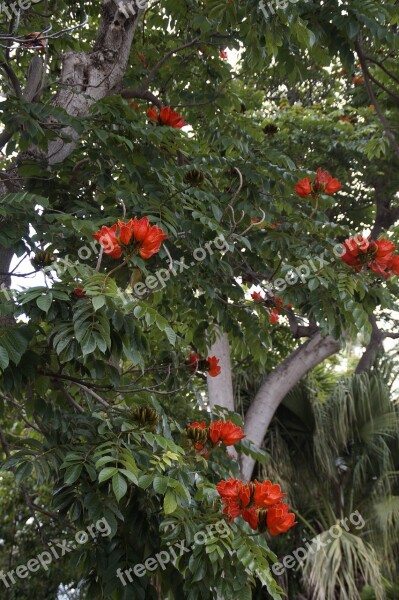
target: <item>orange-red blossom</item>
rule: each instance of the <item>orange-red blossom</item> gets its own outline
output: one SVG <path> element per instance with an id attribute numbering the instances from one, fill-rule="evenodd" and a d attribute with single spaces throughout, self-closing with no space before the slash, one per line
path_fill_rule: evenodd
<path id="1" fill-rule="evenodd" d="M 284 299 L 281 297 L 277 297 L 273 295 L 265 297 L 261 293 L 257 292 L 252 292 L 251 297 L 255 302 L 260 303 L 265 303 L 270 304 L 272 308 L 269 313 L 269 320 L 272 325 L 279 323 L 279 313 L 285 310 L 291 309 L 293 305 L 289 304 L 284 306 Z"/>
<path id="2" fill-rule="evenodd" d="M 218 376 L 221 372 L 221 368 L 219 365 L 220 360 L 215 356 L 209 357 L 205 360 L 201 359 L 200 355 L 196 354 L 190 354 L 189 359 L 190 363 L 193 370 L 205 370 L 208 372 L 209 376 L 214 377 Z"/>
<path id="3" fill-rule="evenodd" d="M 311 178 L 307 177 L 298 181 L 295 187 L 296 194 L 303 198 L 307 198 L 310 194 L 314 197 L 321 193 L 324 193 L 328 195 L 332 195 L 339 191 L 342 187 L 342 185 L 339 180 L 332 177 L 328 171 L 318 168 L 316 174 L 313 184 L 311 182 Z"/>
<path id="4" fill-rule="evenodd" d="M 344 244 L 345 252 L 341 257 L 342 261 L 350 266 L 354 267 L 356 271 L 360 271 L 366 268 L 368 268 L 387 279 L 394 275 L 399 275 L 399 255 L 393 253 L 397 250 L 395 244 L 384 238 L 373 241 L 366 237 L 359 235 L 359 236 L 347 239 Z"/>
<path id="5" fill-rule="evenodd" d="M 226 446 L 235 445 L 237 442 L 246 437 L 241 427 L 234 424 L 230 421 L 214 421 L 210 424 L 209 431 L 209 437 L 213 444 L 217 444 L 221 442 Z"/>
<path id="6" fill-rule="evenodd" d="M 148 259 L 159 251 L 162 243 L 168 236 L 162 229 L 155 225 L 151 226 L 147 217 L 139 219 L 136 217 L 127 222 L 119 221 L 110 227 L 103 226 L 93 237 L 103 246 L 105 254 L 109 255 L 115 259 L 119 259 L 125 251 L 129 256 L 134 250 L 144 259 Z"/>
<path id="7" fill-rule="evenodd" d="M 285 495 L 278 484 L 274 484 L 269 480 L 262 482 L 255 481 L 247 483 L 234 479 L 230 479 L 218 482 L 217 489 L 224 505 L 223 513 L 227 515 L 231 521 L 240 516 L 255 530 L 267 527 L 271 535 L 274 536 L 289 530 L 292 526 L 296 524 L 294 513 L 290 513 L 288 505 L 284 504 L 282 500 Z"/>
<path id="8" fill-rule="evenodd" d="M 236 425 L 229 420 L 225 421 L 217 420 L 219 421 L 212 421 L 208 428 L 204 421 L 191 423 L 186 429 L 189 434 L 196 430 L 206 431 L 206 436 L 202 439 L 194 446 L 196 450 L 202 450 L 205 446 L 206 443 L 210 449 L 215 448 L 221 444 L 222 442 L 226 447 L 234 445 L 242 439 L 246 437 L 241 427 Z M 200 436 L 190 436 L 188 437 L 202 438 L 202 432 Z"/>
<path id="9" fill-rule="evenodd" d="M 178 112 L 172 110 L 170 106 L 162 107 L 158 112 L 157 108 L 148 108 L 147 113 L 149 120 L 160 126 L 167 126 L 180 129 L 187 124 L 182 116 L 177 113 Z"/>

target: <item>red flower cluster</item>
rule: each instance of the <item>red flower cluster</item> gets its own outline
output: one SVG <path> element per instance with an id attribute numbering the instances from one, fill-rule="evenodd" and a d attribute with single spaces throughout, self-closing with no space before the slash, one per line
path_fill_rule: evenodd
<path id="1" fill-rule="evenodd" d="M 228 56 L 227 52 L 225 48 L 221 48 L 219 54 L 220 58 L 223 60 L 227 60 L 228 58 Z"/>
<path id="2" fill-rule="evenodd" d="M 332 177 L 329 172 L 318 168 L 317 170 L 315 179 L 313 185 L 311 182 L 311 178 L 309 177 L 299 180 L 295 187 L 296 194 L 303 198 L 307 198 L 310 194 L 314 197 L 321 193 L 324 193 L 328 195 L 332 195 L 340 190 L 342 186 L 338 179 Z"/>
<path id="3" fill-rule="evenodd" d="M 242 439 L 246 437 L 241 427 L 237 426 L 230 421 L 218 421 L 213 421 L 207 428 L 205 421 L 201 422 L 195 422 L 187 427 L 187 432 L 188 438 L 194 440 L 195 444 L 194 446 L 196 450 L 202 451 L 207 443 L 213 449 L 223 443 L 225 447 L 234 445 Z M 202 454 L 208 455 L 208 451 Z"/>
<path id="4" fill-rule="evenodd" d="M 291 304 L 284 305 L 284 299 L 281 297 L 270 296 L 264 297 L 261 293 L 257 292 L 253 292 L 251 295 L 252 299 L 257 302 L 265 303 L 269 305 L 269 318 L 271 324 L 277 324 L 279 321 L 279 313 L 285 310 L 292 308 Z"/>
<path id="5" fill-rule="evenodd" d="M 394 274 L 399 276 L 399 255 L 393 253 L 397 250 L 395 244 L 384 238 L 374 241 L 370 241 L 369 237 L 364 237 L 360 235 L 349 239 L 344 242 L 345 252 L 341 258 L 348 265 L 354 267 L 356 271 L 360 271 L 365 268 L 369 268 L 376 273 L 384 276 L 387 280 Z"/>
<path id="6" fill-rule="evenodd" d="M 213 444 L 218 445 L 220 441 L 226 446 L 230 446 L 234 445 L 242 439 L 246 437 L 241 427 L 236 425 L 230 421 L 213 421 L 209 427 L 209 437 Z"/>
<path id="7" fill-rule="evenodd" d="M 342 115 L 338 117 L 338 120 L 346 122 L 351 123 L 351 119 L 348 117 Z"/>
<path id="8" fill-rule="evenodd" d="M 207 371 L 211 377 L 217 377 L 221 372 L 221 368 L 219 365 L 219 360 L 216 356 L 210 357 L 209 356 L 207 360 L 201 359 L 200 355 L 196 354 L 190 354 L 189 359 L 191 366 L 194 371 L 198 370 L 201 371 Z"/>
<path id="9" fill-rule="evenodd" d="M 183 118 L 177 112 L 172 110 L 170 106 L 162 107 L 158 112 L 156 108 L 148 108 L 147 113 L 148 118 L 153 121 L 158 125 L 162 125 L 180 129 L 187 124 Z"/>
<path id="10" fill-rule="evenodd" d="M 155 225 L 150 226 L 148 218 L 144 217 L 138 220 L 137 217 L 126 222 L 118 220 L 118 223 L 110 227 L 103 226 L 93 237 L 103 246 L 105 254 L 109 255 L 115 259 L 120 259 L 124 251 L 129 255 L 135 250 L 143 259 L 147 259 L 159 251 L 162 243 L 168 236 L 162 229 Z"/>
<path id="11" fill-rule="evenodd" d="M 289 513 L 289 507 L 281 501 L 285 495 L 278 484 L 274 484 L 269 480 L 262 482 L 255 481 L 247 483 L 234 479 L 230 479 L 219 482 L 217 489 L 225 506 L 223 513 L 229 516 L 229 522 L 240 516 L 249 524 L 252 529 L 261 531 L 267 528 L 272 536 L 285 532 L 296 524 L 294 513 Z"/>

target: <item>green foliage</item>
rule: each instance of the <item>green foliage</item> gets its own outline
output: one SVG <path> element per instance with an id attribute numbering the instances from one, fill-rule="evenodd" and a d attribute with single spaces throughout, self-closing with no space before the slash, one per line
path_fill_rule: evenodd
<path id="1" fill-rule="evenodd" d="M 238 464 L 219 448 L 206 461 L 189 447 L 183 431 L 189 422 L 212 418 L 205 402 L 205 380 L 191 369 L 187 358 L 192 351 L 205 357 L 215 335 L 215 324 L 229 333 L 237 394 L 244 410 L 249 405 L 261 380 L 297 347 L 284 312 L 279 325 L 271 325 L 268 310 L 249 299 L 254 284 L 291 303 L 298 322 L 315 322 L 321 331 L 343 341 L 371 335 L 369 316 L 377 311 L 384 323 L 396 305 L 397 283 L 369 271 L 357 273 L 341 261 L 333 249 L 347 237 L 372 226 L 375 216 L 375 192 L 394 200 L 399 189 L 399 178 L 393 151 L 364 87 L 353 86 L 350 73 L 356 73 L 355 41 L 360 37 L 371 56 L 384 56 L 384 66 L 397 78 L 397 8 L 394 1 L 354 0 L 342 7 L 335 2 L 297 2 L 265 19 L 257 0 L 164 0 L 149 7 L 136 32 L 123 81 L 124 89 L 140 90 L 162 56 L 169 56 L 151 76 L 148 88 L 164 105 L 173 105 L 191 126 L 185 131 L 150 125 L 146 117 L 147 102 L 135 97 L 131 105 L 115 88 L 79 119 L 54 102 L 65 52 L 91 52 L 100 23 L 99 2 L 52 0 L 21 11 L 17 35 L 43 30 L 50 15 L 54 32 L 79 24 L 87 13 L 90 24 L 48 40 L 47 71 L 40 97 L 29 103 L 14 86 L 17 79 L 23 89 L 31 60 L 39 53 L 18 43 L 11 53 L 2 48 L 1 68 L 5 71 L 2 116 L 9 139 L 2 167 L 2 182 L 23 180 L 23 190 L 11 188 L 0 199 L 0 247 L 10 249 L 45 279 L 33 288 L 23 277 L 11 299 L 1 294 L 0 315 L 17 319 L 0 330 L 1 426 L 4 430 L 1 502 L 13 491 L 18 508 L 4 524 L 3 567 L 17 565 L 14 555 L 6 564 L 12 537 L 28 514 L 19 507 L 25 485 L 40 506 L 58 514 L 57 540 L 104 517 L 111 527 L 110 535 L 81 548 L 32 587 L 22 582 L 14 594 L 52 599 L 59 583 L 80 583 L 89 599 L 146 600 L 161 594 L 175 599 L 252 598 L 258 585 L 276 600 L 281 595 L 269 568 L 274 559 L 265 536 L 250 537 L 249 531 L 231 523 L 228 537 L 216 536 L 201 546 L 193 536 L 222 517 L 215 483 L 238 473 Z M 379 484 L 389 486 L 383 473 L 392 468 L 390 444 L 396 417 L 378 380 L 346 383 L 317 411 L 305 397 L 323 387 L 323 401 L 333 385 L 328 377 L 318 386 L 317 372 L 304 389 L 287 398 L 284 406 L 302 422 L 296 434 L 302 441 L 317 424 L 324 434 L 315 441 L 318 463 L 306 445 L 305 481 L 319 467 L 336 482 L 334 451 L 356 442 L 360 459 L 353 467 L 353 485 L 364 493 L 365 482 L 370 482 L 370 459 Z M 146 216 L 170 235 L 158 254 L 145 261 L 137 256 L 127 265 L 103 255 L 91 236 L 102 226 L 117 223 L 126 209 L 126 219 Z M 122 587 L 116 569 L 129 569 L 183 538 L 193 545 L 191 553 Z M 343 190 L 333 197 L 322 195 L 319 206 L 294 194 L 296 180 L 324 167 L 343 182 Z M 76 137 L 74 150 L 62 163 L 46 164 L 47 145 L 61 138 L 67 142 Z M 255 448 L 247 438 L 238 448 L 269 470 L 271 452 Z M 398 110 L 393 97 L 379 87 L 378 99 L 390 121 L 397 122 Z M 378 507 L 380 530 L 397 523 L 397 504 Z M 133 409 L 146 406 L 158 412 L 158 423 L 137 423 Z M 277 282 L 305 265 L 310 272 L 281 291 Z M 162 271 L 168 278 L 138 294 L 135 286 Z M 40 551 L 23 542 L 17 542 L 20 562 Z M 393 80 L 375 63 L 370 70 L 388 88 Z M 287 448 L 279 447 L 293 483 Z M 219 58 L 221 47 L 228 47 L 230 61 Z M 363 394 L 371 403 L 354 405 Z M 2 11 L 2 32 L 10 28 Z M 398 232 L 394 226 L 388 236 L 396 241 Z M 388 535 L 383 542 L 384 553 L 391 542 Z M 330 520 L 319 508 L 320 522 Z M 302 497 L 294 497 L 302 513 Z M 355 423 L 357 438 L 349 437 Z M 338 120 L 345 113 L 351 123 Z M 176 53 L 177 46 L 193 41 Z M 368 420 L 370 410 L 379 416 Z"/>

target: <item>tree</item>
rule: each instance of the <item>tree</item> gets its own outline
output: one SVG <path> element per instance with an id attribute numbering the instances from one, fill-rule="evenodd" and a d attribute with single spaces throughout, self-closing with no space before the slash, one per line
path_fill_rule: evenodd
<path id="1" fill-rule="evenodd" d="M 79 558 L 79 575 L 90 598 L 145 598 L 168 593 L 177 598 L 249 597 L 256 575 L 275 599 L 280 596 L 268 565 L 273 559 L 264 536 L 251 537 L 242 521 L 233 521 L 228 532 L 215 530 L 207 546 L 198 544 L 173 565 L 123 582 L 117 574 L 184 538 L 190 545 L 196 533 L 219 521 L 223 512 L 215 485 L 221 480 L 239 476 L 238 461 L 217 446 L 206 461 L 189 423 L 227 418 L 240 427 L 240 417 L 234 414 L 234 382 L 248 371 L 265 379 L 247 405 L 244 428 L 248 438 L 238 444 L 242 479 L 250 479 L 256 461 L 266 461 L 261 446 L 276 408 L 303 376 L 360 334 L 368 345 L 359 370 L 370 369 L 385 337 L 398 335 L 384 310 L 393 309 L 396 290 L 394 248 L 376 262 L 381 237 L 395 240 L 398 142 L 393 124 L 397 114 L 396 3 L 356 0 L 343 9 L 334 2 L 300 2 L 275 10 L 268 21 L 256 2 L 165 0 L 160 3 L 107 0 L 100 2 L 41 2 L 3 14 L 1 69 L 4 75 L 3 128 L 0 140 L 6 156 L 1 174 L 0 283 L 2 287 L 0 349 L 2 397 L 7 417 L 2 424 L 3 469 L 13 472 L 32 514 L 45 510 L 80 530 L 106 517 L 111 539 L 97 535 L 73 555 Z M 11 260 L 30 258 L 33 271 L 45 273 L 46 286 L 27 287 L 11 295 Z M 341 259 L 337 246 L 367 226 L 372 230 L 371 245 L 356 251 L 352 266 Z M 319 167 L 330 171 L 343 185 L 330 194 L 324 170 L 320 186 L 314 175 Z M 35 502 L 32 497 L 43 484 L 54 494 L 51 508 Z M 297 181 L 310 176 L 314 188 L 305 196 L 294 192 Z M 23 439 L 9 438 L 12 420 L 19 424 Z M 208 358 L 218 357 L 221 348 L 222 374 Z M 249 297 L 255 284 L 261 296 Z"/>

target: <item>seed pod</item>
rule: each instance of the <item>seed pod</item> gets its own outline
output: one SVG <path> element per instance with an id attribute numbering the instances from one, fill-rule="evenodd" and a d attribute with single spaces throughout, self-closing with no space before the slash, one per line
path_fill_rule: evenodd
<path id="1" fill-rule="evenodd" d="M 31 263 L 33 267 L 37 270 L 43 269 L 44 268 L 52 264 L 56 259 L 56 257 L 50 253 L 44 251 L 40 251 L 35 254 L 35 256 L 31 259 Z"/>
<path id="2" fill-rule="evenodd" d="M 258 511 L 258 528 L 259 532 L 266 532 L 267 528 L 266 521 L 267 511 L 268 510 L 263 508 Z"/>
<path id="3" fill-rule="evenodd" d="M 275 124 L 271 123 L 269 123 L 264 127 L 263 132 L 268 135 L 273 136 L 277 134 L 278 132 L 278 128 Z"/>
<path id="4" fill-rule="evenodd" d="M 133 420 L 137 422 L 148 431 L 153 432 L 156 428 L 159 422 L 159 416 L 155 409 L 151 408 L 147 406 L 140 406 L 133 409 L 131 415 Z"/>
<path id="5" fill-rule="evenodd" d="M 204 183 L 205 177 L 204 173 L 196 169 L 193 169 L 189 171 L 184 175 L 184 183 L 185 183 L 194 187 L 199 187 Z"/>
<path id="6" fill-rule="evenodd" d="M 194 445 L 198 444 L 205 445 L 208 439 L 208 428 L 204 429 L 197 427 L 190 427 L 190 426 L 186 428 L 186 434 L 188 439 L 193 442 Z"/>

